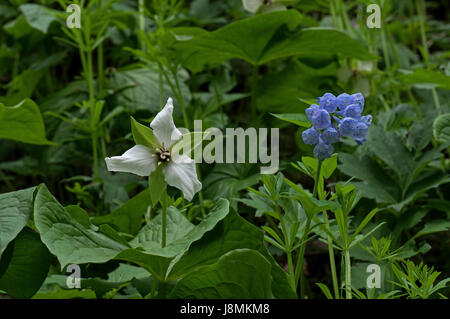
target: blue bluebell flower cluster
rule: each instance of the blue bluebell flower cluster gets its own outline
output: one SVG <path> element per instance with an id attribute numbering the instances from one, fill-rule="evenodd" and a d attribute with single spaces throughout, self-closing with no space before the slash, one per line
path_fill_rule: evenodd
<path id="1" fill-rule="evenodd" d="M 313 126 L 302 133 L 303 140 L 306 144 L 315 145 L 313 153 L 318 159 L 322 160 L 331 156 L 334 151 L 332 144 L 338 142 L 341 136 L 347 136 L 351 137 L 359 144 L 363 143 L 366 139 L 366 135 L 369 127 L 372 121 L 372 115 L 362 116 L 365 101 L 363 95 L 360 93 L 350 95 L 346 93 L 342 93 L 336 97 L 331 93 L 325 93 L 323 96 L 318 98 L 318 104 L 312 104 L 305 112 Z"/>

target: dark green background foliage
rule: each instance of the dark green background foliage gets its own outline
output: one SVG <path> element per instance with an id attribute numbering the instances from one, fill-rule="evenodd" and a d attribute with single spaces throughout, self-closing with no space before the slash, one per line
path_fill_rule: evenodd
<path id="1" fill-rule="evenodd" d="M 324 0 L 281 1 L 284 10 L 270 10 L 279 5 L 262 6 L 256 13 L 246 12 L 241 0 L 144 0 L 109 0 L 75 1 L 81 8 L 81 29 L 68 29 L 66 7 L 74 1 L 59 0 L 1 0 L 0 5 L 0 298 L 350 298 L 443 298 L 448 297 L 450 205 L 450 68 L 449 3 L 442 1 L 404 0 L 400 1 Z M 280 173 L 261 176 L 258 164 L 199 164 L 197 170 L 204 189 L 189 203 L 177 189 L 169 187 L 166 199 L 155 174 L 150 180 L 130 174 L 108 172 L 103 158 L 122 153 L 143 138 L 139 123 L 147 126 L 171 96 L 174 100 L 175 125 L 192 129 L 194 120 L 203 120 L 203 128 L 280 128 Z M 310 126 L 304 110 L 325 93 L 362 93 L 366 99 L 364 113 L 374 117 L 365 142 L 360 146 L 345 137 L 335 147 L 335 154 L 319 165 L 310 147 L 302 142 L 301 133 Z M 366 290 L 367 265 L 378 264 L 381 268 L 381 288 Z M 73 263 L 81 266 L 81 289 L 68 289 L 66 267 Z M 366 7 L 373 2 L 380 5 L 381 28 L 368 28 Z M 161 247 L 163 235 L 162 200 L 167 200 L 167 246 Z"/>

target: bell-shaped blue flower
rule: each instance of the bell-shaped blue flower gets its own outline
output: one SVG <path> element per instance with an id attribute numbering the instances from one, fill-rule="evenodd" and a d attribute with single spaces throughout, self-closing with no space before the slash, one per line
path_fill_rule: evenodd
<path id="1" fill-rule="evenodd" d="M 372 115 L 365 115 L 367 116 L 363 116 L 361 117 L 361 121 L 362 121 L 368 126 L 370 126 L 372 122 Z"/>
<path id="2" fill-rule="evenodd" d="M 344 117 L 349 117 L 357 119 L 361 117 L 361 114 L 362 110 L 359 104 L 351 104 L 347 106 L 344 111 L 343 114 Z"/>
<path id="3" fill-rule="evenodd" d="M 319 105 L 315 104 L 312 104 L 310 107 L 305 110 L 305 112 L 307 116 L 307 117 L 311 122 L 312 120 L 312 118 L 315 112 L 320 109 Z"/>
<path id="4" fill-rule="evenodd" d="M 364 140 L 368 131 L 368 127 L 364 122 L 360 121 L 361 122 L 356 123 L 351 135 L 355 140 Z"/>
<path id="5" fill-rule="evenodd" d="M 314 128 L 312 127 L 302 132 L 302 138 L 305 144 L 314 145 L 318 143 L 319 141 L 319 132 Z"/>
<path id="6" fill-rule="evenodd" d="M 320 160 L 323 160 L 330 157 L 333 154 L 334 150 L 333 146 L 324 142 L 321 139 L 318 144 L 315 147 L 313 151 L 314 155 Z"/>
<path id="7" fill-rule="evenodd" d="M 356 93 L 351 95 L 352 99 L 353 98 L 354 103 L 358 104 L 361 108 L 361 111 L 363 111 L 364 107 L 365 100 L 363 95 L 360 93 Z"/>
<path id="8" fill-rule="evenodd" d="M 338 96 L 336 99 L 336 104 L 339 109 L 339 110 L 343 111 L 349 105 L 354 103 L 354 100 L 352 96 L 346 93 L 343 93 L 339 95 Z"/>
<path id="9" fill-rule="evenodd" d="M 321 108 L 325 109 L 328 113 L 334 113 L 337 107 L 336 102 L 336 97 L 331 93 L 326 93 L 321 97 L 319 97 L 318 101 L 320 105 Z"/>
<path id="10" fill-rule="evenodd" d="M 321 130 L 326 128 L 330 126 L 331 124 L 331 119 L 329 113 L 323 109 L 318 109 L 313 113 L 311 121 L 313 125 L 317 130 Z"/>
<path id="11" fill-rule="evenodd" d="M 349 117 L 345 117 L 339 124 L 339 130 L 342 136 L 352 136 L 356 126 L 358 123 L 359 122 L 355 119 Z"/>
<path id="12" fill-rule="evenodd" d="M 321 133 L 320 137 L 325 143 L 329 144 L 333 144 L 339 141 L 339 132 L 333 127 L 328 127 Z"/>

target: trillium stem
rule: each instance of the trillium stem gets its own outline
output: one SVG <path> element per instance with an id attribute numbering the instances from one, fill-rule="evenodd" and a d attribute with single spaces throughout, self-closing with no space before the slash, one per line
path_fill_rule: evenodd
<path id="1" fill-rule="evenodd" d="M 165 190 L 162 195 L 161 201 L 162 209 L 162 213 L 161 218 L 162 216 L 162 224 L 161 222 L 162 228 L 162 235 L 161 246 L 163 249 L 166 245 L 167 224 L 167 195 Z"/>

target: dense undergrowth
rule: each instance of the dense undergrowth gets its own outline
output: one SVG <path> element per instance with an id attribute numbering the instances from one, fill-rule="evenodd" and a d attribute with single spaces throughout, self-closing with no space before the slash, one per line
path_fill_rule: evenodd
<path id="1" fill-rule="evenodd" d="M 450 204 L 449 146 L 450 136 L 450 69 L 449 4 L 444 1 L 403 0 L 399 1 L 250 1 L 98 0 L 86 1 L 44 0 L 32 1 L 2 0 L 0 10 L 0 298 L 444 298 L 448 297 Z M 194 163 L 188 156 L 179 164 L 173 153 L 179 142 L 165 137 L 166 131 L 178 133 L 174 125 L 194 131 L 194 120 L 202 120 L 202 131 L 213 127 L 225 132 L 226 128 L 279 128 L 279 172 L 261 175 L 261 163 Z M 368 28 L 369 4 L 379 4 L 380 28 Z M 81 9 L 80 28 L 70 27 L 65 21 L 77 22 L 65 8 L 75 2 Z"/>

